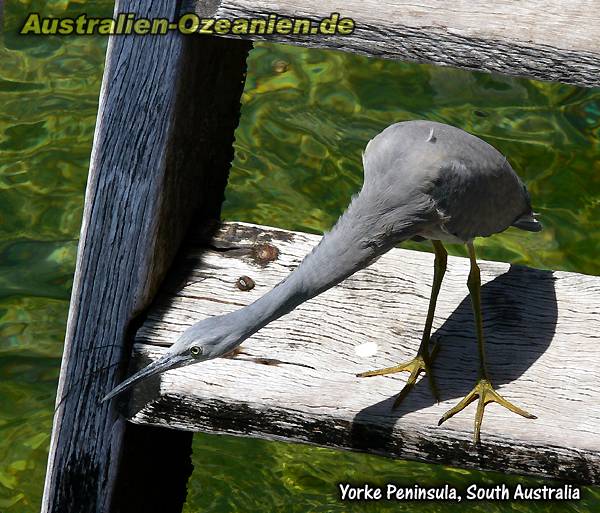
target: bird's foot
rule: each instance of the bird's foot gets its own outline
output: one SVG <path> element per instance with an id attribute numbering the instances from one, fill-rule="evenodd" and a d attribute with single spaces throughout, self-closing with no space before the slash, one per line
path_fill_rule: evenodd
<path id="1" fill-rule="evenodd" d="M 397 407 L 414 387 L 418 378 L 421 373 L 425 373 L 427 375 L 432 393 L 436 401 L 439 402 L 439 397 L 431 369 L 431 365 L 438 352 L 437 342 L 433 347 L 430 353 L 427 350 L 418 352 L 416 356 L 410 361 L 394 366 L 365 372 L 357 374 L 358 377 L 368 377 L 409 371 L 410 375 L 404 387 L 394 401 L 393 408 Z"/>
<path id="2" fill-rule="evenodd" d="M 485 406 L 491 402 L 495 402 L 503 406 L 509 410 L 524 417 L 532 419 L 536 419 L 537 417 L 514 405 L 502 397 L 499 393 L 495 391 L 490 381 L 485 378 L 480 378 L 474 388 L 455 406 L 446 412 L 439 421 L 438 426 L 462 410 L 478 398 L 478 404 L 475 418 L 474 429 L 474 444 L 480 444 L 480 432 Z"/>

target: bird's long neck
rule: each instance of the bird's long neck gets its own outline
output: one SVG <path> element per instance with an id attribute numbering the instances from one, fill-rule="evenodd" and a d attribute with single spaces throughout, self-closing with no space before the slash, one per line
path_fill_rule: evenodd
<path id="1" fill-rule="evenodd" d="M 236 316 L 232 321 L 232 325 L 240 326 L 241 332 L 237 334 L 238 344 L 272 321 L 291 311 L 303 302 L 312 298 L 339 283 L 349 276 L 368 265 L 398 242 L 411 236 L 409 223 L 402 222 L 403 212 L 395 208 L 392 213 L 383 207 L 378 210 L 374 210 L 372 198 L 364 190 L 355 198 L 330 232 L 326 233 L 318 245 L 309 253 L 295 270 L 269 292 L 251 304 L 229 315 Z"/>

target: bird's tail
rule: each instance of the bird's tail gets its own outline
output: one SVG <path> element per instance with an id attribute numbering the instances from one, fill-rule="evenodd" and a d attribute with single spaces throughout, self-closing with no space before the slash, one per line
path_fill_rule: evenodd
<path id="1" fill-rule="evenodd" d="M 526 231 L 537 232 L 541 231 L 543 227 L 542 225 L 536 218 L 539 214 L 531 212 L 518 218 L 512 225 L 513 226 Z"/>

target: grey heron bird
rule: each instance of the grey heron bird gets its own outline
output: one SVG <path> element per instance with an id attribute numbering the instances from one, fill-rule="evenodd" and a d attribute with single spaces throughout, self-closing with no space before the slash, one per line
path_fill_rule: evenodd
<path id="1" fill-rule="evenodd" d="M 203 320 L 189 327 L 161 357 L 113 389 L 103 400 L 110 399 L 145 378 L 172 369 L 222 356 L 231 351 L 264 326 L 365 267 L 400 242 L 410 239 L 431 241 L 435 252 L 433 285 L 423 333 L 417 355 L 411 360 L 393 367 L 361 373 L 357 376 L 365 377 L 407 371 L 411 376 L 393 404 L 398 405 L 415 384 L 421 372 L 427 375 L 434 397 L 438 396 L 431 372 L 432 362 L 438 351 L 430 346 L 431 330 L 437 298 L 446 268 L 447 253 L 442 242 L 466 244 L 470 260 L 470 271 L 467 282 L 474 312 L 479 358 L 479 378 L 471 392 L 441 418 L 440 424 L 478 399 L 473 440 L 478 444 L 485 404 L 493 401 L 524 417 L 536 417 L 509 402 L 494 390 L 485 362 L 484 334 L 480 301 L 480 273 L 472 240 L 504 231 L 511 226 L 530 231 L 539 231 L 542 225 L 534 218 L 527 189 L 503 155 L 486 142 L 458 128 L 440 123 L 420 120 L 396 123 L 388 127 L 369 142 L 363 154 L 364 182 L 360 191 L 334 226 L 293 272 L 271 290 L 253 303 L 236 311 Z"/>

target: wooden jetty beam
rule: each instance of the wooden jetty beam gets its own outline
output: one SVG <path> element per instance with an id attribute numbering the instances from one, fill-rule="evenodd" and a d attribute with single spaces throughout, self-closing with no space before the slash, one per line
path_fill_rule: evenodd
<path id="1" fill-rule="evenodd" d="M 336 13 L 355 21 L 355 32 L 350 35 L 252 35 L 251 38 L 353 52 L 369 56 L 413 61 L 460 67 L 475 71 L 493 72 L 561 82 L 590 87 L 600 86 L 600 10 L 595 0 L 572 2 L 565 0 L 482 0 L 451 2 L 443 0 L 425 0 L 417 2 L 362 0 L 214 0 L 189 0 L 183 4 L 183 12 L 193 11 L 200 15 L 220 18 L 257 17 L 275 13 L 281 16 L 322 19 Z"/>
<path id="2" fill-rule="evenodd" d="M 191 433 L 127 425 L 118 414 L 112 401 L 100 404 L 100 399 L 122 379 L 130 352 L 136 317 L 149 305 L 193 217 L 196 225 L 218 217 L 233 151 L 233 136 L 238 120 L 249 42 L 185 36 L 173 32 L 164 36 L 114 36 L 109 41 L 86 194 L 85 206 L 58 392 L 42 508 L 43 513 L 86 512 L 166 513 L 180 511 L 186 494 L 186 481 L 190 471 Z M 178 2 L 118 0 L 114 12 L 134 13 L 139 17 L 176 19 Z"/>
<path id="3" fill-rule="evenodd" d="M 587 483 L 600 483 L 600 360 L 598 353 L 600 278 L 566 272 L 538 270 L 495 262 L 481 261 L 483 307 L 489 368 L 495 385 L 507 398 L 538 416 L 537 421 L 521 418 L 493 403 L 487 407 L 482 430 L 482 445 L 478 448 L 472 444 L 475 404 L 438 428 L 437 419 L 471 389 L 477 376 L 477 356 L 474 326 L 466 282 L 469 268 L 468 260 L 450 256 L 433 327 L 441 349 L 433 367 L 442 402 L 435 404 L 426 381 L 421 380 L 398 410 L 390 409 L 407 376 L 356 378 L 355 373 L 398 363 L 415 355 L 425 319 L 433 270 L 433 254 L 395 248 L 371 266 L 262 329 L 242 345 L 243 352 L 230 359 L 219 359 L 168 372 L 136 387 L 129 402 L 128 419 L 138 424 L 301 442 L 465 467 L 544 476 Z M 136 336 L 134 364 L 138 368 L 159 357 L 186 327 L 204 318 L 235 310 L 257 299 L 297 266 L 305 254 L 320 240 L 319 236 L 241 223 L 225 223 L 211 242 L 196 240 L 175 265 Z M 277 247 L 279 257 L 271 263 L 259 260 L 263 243 Z M 235 286 L 240 276 L 252 277 L 256 285 L 248 292 Z"/>

